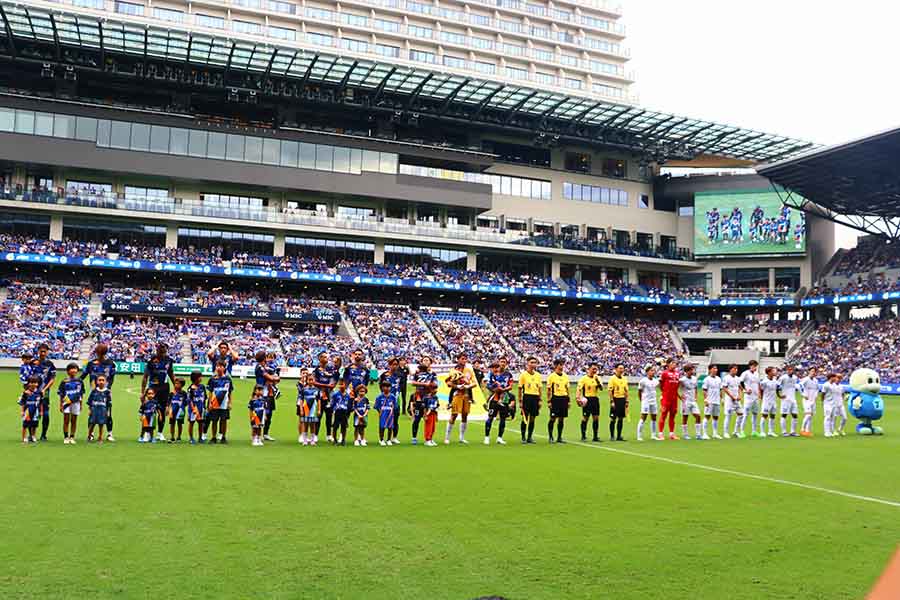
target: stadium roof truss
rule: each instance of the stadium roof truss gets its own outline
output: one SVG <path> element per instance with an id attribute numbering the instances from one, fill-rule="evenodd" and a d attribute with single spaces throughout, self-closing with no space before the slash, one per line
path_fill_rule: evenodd
<path id="1" fill-rule="evenodd" d="M 759 174 L 769 179 L 782 196 L 782 201 L 787 205 L 864 232 L 895 240 L 900 239 L 900 128 L 835 146 L 820 149 L 792 158 L 756 168 Z"/>
<path id="2" fill-rule="evenodd" d="M 145 61 L 155 61 L 222 71 L 227 87 L 229 76 L 238 73 L 254 76 L 257 82 L 268 82 L 276 78 L 304 86 L 313 85 L 336 90 L 341 102 L 359 102 L 365 96 L 370 108 L 411 111 L 438 118 L 457 118 L 586 141 L 627 148 L 664 163 L 666 159 L 691 160 L 701 156 L 713 156 L 754 163 L 773 161 L 815 147 L 811 142 L 604 101 L 407 66 L 337 56 L 313 50 L 253 42 L 142 23 L 136 18 L 129 22 L 22 5 L 0 0 L 0 51 L 14 59 L 47 61 L 20 50 L 27 44 L 50 47 L 58 64 L 68 64 L 66 50 L 74 49 L 97 54 L 101 70 L 110 56 L 127 56 Z M 85 69 L 83 62 L 72 66 Z"/>

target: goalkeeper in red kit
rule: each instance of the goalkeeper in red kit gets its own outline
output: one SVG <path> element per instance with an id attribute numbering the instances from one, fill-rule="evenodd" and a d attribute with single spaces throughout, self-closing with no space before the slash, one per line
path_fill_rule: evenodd
<path id="1" fill-rule="evenodd" d="M 668 420 L 669 438 L 673 440 L 679 439 L 674 433 L 675 417 L 678 406 L 678 402 L 679 374 L 676 368 L 676 361 L 668 358 L 665 369 L 660 376 L 661 400 L 659 427 L 660 436 L 662 439 L 665 421 Z"/>

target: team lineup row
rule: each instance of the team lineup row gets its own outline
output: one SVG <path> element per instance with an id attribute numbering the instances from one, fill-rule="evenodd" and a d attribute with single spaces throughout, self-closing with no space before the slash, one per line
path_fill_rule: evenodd
<path id="1" fill-rule="evenodd" d="M 780 414 L 781 436 L 812 436 L 812 420 L 819 396 L 823 399 L 825 437 L 843 435 L 847 415 L 840 375 L 833 372 L 821 386 L 814 367 L 801 379 L 790 365 L 782 373 L 770 366 L 762 376 L 755 360 L 739 376 L 736 364 L 721 378 L 713 364 L 700 384 L 694 364 L 679 368 L 672 358 L 659 373 L 656 366 L 648 366 L 637 385 L 641 406 L 635 439 L 641 442 L 649 421 L 650 440 L 663 440 L 666 421 L 670 439 L 680 439 L 675 433 L 675 416 L 681 413 L 682 439 L 692 439 L 687 424 L 693 418 L 695 439 L 743 438 L 748 415 L 751 438 L 776 437 L 776 420 Z M 439 381 L 429 356 L 422 357 L 414 373 L 400 369 L 400 359 L 390 358 L 387 369 L 377 376 L 379 393 L 372 404 L 368 397 L 371 374 L 361 349 L 355 349 L 348 367 L 342 368 L 341 357 L 320 353 L 315 369 L 302 368 L 295 388 L 299 444 L 316 446 L 323 420 L 327 442 L 345 445 L 348 427 L 353 426 L 354 445 L 365 446 L 369 411 L 378 412 L 378 441 L 383 446 L 399 444 L 399 418 L 403 413 L 411 418 L 411 443 L 418 444 L 419 428 L 424 426 L 424 445 L 433 446 L 440 402 L 438 397 Z M 443 443 L 449 444 L 454 425 L 460 420 L 459 441 L 463 444 L 476 388 L 486 392 L 485 444 L 490 444 L 492 427 L 498 425 L 496 443 L 503 445 L 507 421 L 520 417 L 521 443 L 534 443 L 534 426 L 544 403 L 549 407 L 548 442 L 565 443 L 563 433 L 571 402 L 571 382 L 559 358 L 547 378 L 537 371 L 538 360 L 531 356 L 516 380 L 503 356 L 491 364 L 488 374 L 475 371 L 461 352 L 446 377 L 448 418 Z M 228 424 L 235 399 L 231 372 L 238 355 L 224 341 L 208 354 L 215 371 L 204 383 L 201 371 L 192 372 L 188 381 L 175 376 L 167 345 L 159 344 L 144 368 L 140 396 L 141 442 L 167 441 L 163 433 L 168 422 L 170 443 L 180 441 L 187 421 L 189 443 L 227 443 Z M 88 440 L 112 441 L 112 388 L 117 366 L 108 356 L 108 347 L 101 342 L 84 368 L 71 362 L 57 388 L 65 444 L 73 444 L 82 403 L 89 409 Z M 41 426 L 40 440 L 46 440 L 50 416 L 50 398 L 56 378 L 56 367 L 47 357 L 48 345 L 40 344 L 36 358 L 26 355 L 18 373 L 24 388 L 20 398 L 23 443 L 37 442 L 37 427 Z M 273 354 L 260 351 L 255 354 L 255 384 L 248 405 L 252 445 L 274 441 L 269 432 L 281 390 L 281 372 Z M 593 363 L 575 385 L 575 403 L 582 409 L 581 441 L 587 441 L 587 427 L 591 423 L 594 442 L 598 442 L 602 384 L 597 363 Z M 616 366 L 606 385 L 609 404 L 609 433 L 611 441 L 624 441 L 621 430 L 629 408 L 629 382 L 622 364 Z M 802 398 L 803 422 L 798 433 L 798 392 Z M 704 391 L 703 406 L 698 402 L 698 388 Z M 725 415 L 721 436 L 718 421 Z M 414 390 L 407 403 L 408 385 Z"/>

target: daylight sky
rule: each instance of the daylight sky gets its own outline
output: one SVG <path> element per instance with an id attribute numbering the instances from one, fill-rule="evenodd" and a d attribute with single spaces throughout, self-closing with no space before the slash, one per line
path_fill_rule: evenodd
<path id="1" fill-rule="evenodd" d="M 900 53 L 900 3 L 895 0 L 673 0 L 623 0 L 628 44 L 633 58 L 628 67 L 636 71 L 635 91 L 644 107 L 832 144 L 900 126 L 900 78 L 895 65 Z M 839 245 L 853 246 L 855 233 L 845 229 L 838 234 Z"/>

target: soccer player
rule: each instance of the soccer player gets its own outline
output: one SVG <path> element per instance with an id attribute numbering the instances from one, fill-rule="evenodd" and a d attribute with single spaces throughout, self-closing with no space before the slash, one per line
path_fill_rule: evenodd
<path id="1" fill-rule="evenodd" d="M 25 389 L 21 393 L 18 403 L 21 408 L 23 444 L 33 443 L 37 441 L 36 436 L 37 425 L 43 409 L 43 395 L 40 390 L 40 377 L 32 374 L 27 381 Z"/>
<path id="2" fill-rule="evenodd" d="M 343 379 L 347 382 L 347 387 L 351 397 L 355 397 L 357 391 L 361 385 L 367 389 L 370 381 L 370 372 L 364 361 L 364 354 L 361 348 L 355 348 L 351 355 L 351 364 L 344 369 Z"/>
<path id="3" fill-rule="evenodd" d="M 109 417 L 108 413 L 111 407 L 111 393 L 107 385 L 106 375 L 98 374 L 93 383 L 93 388 L 88 397 L 88 406 L 90 411 L 88 425 L 88 441 L 94 439 L 93 434 L 94 427 L 98 427 L 97 444 L 103 444 L 103 429 L 109 422 Z"/>
<path id="4" fill-rule="evenodd" d="M 636 440 L 643 441 L 643 431 L 648 415 L 651 420 L 651 424 L 650 435 L 652 440 L 664 440 L 662 432 L 657 430 L 657 390 L 659 386 L 659 380 L 656 376 L 656 368 L 651 365 L 646 368 L 644 377 L 639 381 L 638 386 L 641 404 L 641 413 L 637 428 Z"/>
<path id="5" fill-rule="evenodd" d="M 587 425 L 589 417 L 592 420 L 593 442 L 600 442 L 598 433 L 600 409 L 599 393 L 602 389 L 602 383 L 598 375 L 599 365 L 595 362 L 589 363 L 587 373 L 579 379 L 576 388 L 576 397 L 582 399 L 581 441 L 586 442 Z"/>
<path id="6" fill-rule="evenodd" d="M 369 401 L 367 397 L 367 386 L 359 384 L 354 391 L 353 410 L 355 437 L 354 446 L 367 446 L 365 434 L 367 423 L 367 419 L 370 408 Z"/>
<path id="7" fill-rule="evenodd" d="M 433 439 L 436 427 L 439 402 L 436 394 L 438 387 L 436 382 L 425 388 L 423 400 L 425 407 L 425 446 L 432 447 L 439 445 Z"/>
<path id="8" fill-rule="evenodd" d="M 610 378 L 608 382 L 608 388 L 610 403 L 610 418 L 609 429 L 611 441 L 625 441 L 622 436 L 622 432 L 624 421 L 628 408 L 628 382 L 625 376 L 625 369 L 624 364 L 620 363 L 615 366 L 614 373 Z"/>
<path id="9" fill-rule="evenodd" d="M 521 431 L 521 439 L 523 444 L 527 443 L 532 444 L 535 421 L 540 412 L 542 386 L 543 382 L 541 375 L 536 369 L 538 361 L 534 356 L 529 356 L 526 360 L 526 368 L 520 375 L 518 383 L 518 403 L 522 414 Z"/>
<path id="10" fill-rule="evenodd" d="M 835 431 L 835 421 L 838 415 L 839 406 L 843 404 L 844 398 L 844 392 L 843 387 L 840 382 L 840 374 L 834 373 L 830 373 L 827 377 L 827 382 L 822 385 L 821 392 L 823 399 L 824 431 L 824 436 L 828 438 L 834 437 L 838 437 L 839 433 Z"/>
<path id="11" fill-rule="evenodd" d="M 412 400 L 408 405 L 408 410 L 412 419 L 412 438 L 411 442 L 414 446 L 419 442 L 417 440 L 419 425 L 425 414 L 425 405 L 424 398 L 427 390 L 438 382 L 435 373 L 431 370 L 432 358 L 426 354 L 420 360 L 416 372 L 413 376 L 412 384 L 414 388 L 414 392 Z"/>
<path id="12" fill-rule="evenodd" d="M 407 358 L 404 356 L 400 356 L 398 363 L 399 399 L 401 402 L 400 412 L 398 412 L 398 418 L 400 414 L 406 414 L 408 409 L 408 400 L 407 396 L 408 390 L 408 382 L 410 373 L 410 369 Z"/>
<path id="13" fill-rule="evenodd" d="M 501 445 L 507 444 L 503 438 L 506 426 L 506 421 L 512 412 L 509 402 L 512 385 L 512 376 L 508 370 L 505 357 L 499 361 L 490 365 L 491 372 L 488 377 L 488 389 L 491 395 L 488 407 L 488 414 L 485 424 L 485 445 L 490 445 L 490 433 L 494 419 L 499 417 L 497 443 Z"/>
<path id="14" fill-rule="evenodd" d="M 157 421 L 157 427 L 158 431 L 156 437 L 157 441 L 166 441 L 163 433 L 167 412 L 170 391 L 168 382 L 174 379 L 173 367 L 174 363 L 173 359 L 168 356 L 168 346 L 163 343 L 158 343 L 155 355 L 146 363 L 141 385 L 142 396 L 148 387 L 154 389 L 155 405 L 159 413 Z"/>
<path id="15" fill-rule="evenodd" d="M 262 385 L 256 384 L 253 389 L 252 396 L 248 404 L 251 432 L 251 446 L 263 446 L 262 433 L 263 422 L 264 422 L 267 403 L 263 393 L 264 389 Z"/>
<path id="16" fill-rule="evenodd" d="M 256 384 L 263 387 L 263 397 L 266 403 L 265 417 L 263 427 L 263 439 L 266 441 L 276 441 L 269 434 L 273 415 L 276 409 L 276 402 L 279 391 L 277 386 L 280 382 L 280 370 L 274 360 L 274 354 L 269 354 L 262 350 L 258 350 L 254 357 L 257 363 L 254 372 Z"/>
<path id="17" fill-rule="evenodd" d="M 846 434 L 844 429 L 848 420 L 847 405 L 844 400 L 843 391 L 843 386 L 840 382 L 842 381 L 842 375 L 837 373 L 837 385 L 841 390 L 842 394 L 840 399 L 836 402 L 835 407 L 836 414 L 835 421 L 839 418 L 840 420 L 838 425 L 833 430 L 834 436 L 845 436 Z"/>
<path id="18" fill-rule="evenodd" d="M 748 369 L 743 372 L 740 377 L 740 386 L 743 398 L 743 415 L 740 416 L 739 425 L 740 432 L 743 436 L 745 422 L 748 414 L 751 416 L 751 437 L 763 437 L 758 431 L 760 406 L 760 377 L 758 371 L 758 362 L 755 360 L 751 360 L 748 365 Z"/>
<path id="19" fill-rule="evenodd" d="M 150 387 L 143 391 L 141 404 L 139 410 L 141 425 L 141 435 L 138 441 L 141 443 L 154 443 L 158 440 L 153 439 L 154 422 L 158 415 L 158 409 L 155 397 L 156 393 L 156 388 Z"/>
<path id="20" fill-rule="evenodd" d="M 207 354 L 210 364 L 214 367 L 219 362 L 224 362 L 226 366 L 226 373 L 231 377 L 233 366 L 239 358 L 238 352 L 230 347 L 228 343 L 223 340 L 215 347 L 209 350 Z"/>
<path id="21" fill-rule="evenodd" d="M 568 409 L 570 402 L 570 383 L 568 375 L 564 373 L 565 360 L 557 358 L 553 362 L 553 371 L 547 376 L 547 402 L 550 409 L 550 417 L 548 423 L 548 439 L 550 444 L 554 443 L 553 431 L 556 424 L 556 443 L 566 443 L 562 436 L 565 419 L 568 415 Z"/>
<path id="22" fill-rule="evenodd" d="M 718 368 L 715 364 L 708 367 L 708 373 L 703 383 L 702 388 L 704 392 L 704 413 L 705 419 L 702 439 L 706 440 L 711 439 L 722 439 L 718 432 L 718 422 L 721 410 L 721 394 L 723 385 L 722 380 L 718 375 Z M 707 428 L 711 424 L 712 435 L 710 437 Z"/>
<path id="23" fill-rule="evenodd" d="M 803 400 L 804 418 L 802 423 L 800 435 L 806 437 L 812 437 L 812 422 L 816 409 L 817 399 L 819 392 L 818 372 L 816 367 L 810 367 L 806 376 L 799 383 Z"/>
<path id="24" fill-rule="evenodd" d="M 227 444 L 227 429 L 234 388 L 231 377 L 226 374 L 226 364 L 220 360 L 215 367 L 215 374 L 208 380 L 207 387 L 209 395 L 209 405 L 208 418 L 211 424 L 212 436 L 208 443 L 213 444 L 219 443 Z"/>
<path id="25" fill-rule="evenodd" d="M 109 393 L 109 406 L 107 407 L 106 438 L 107 441 L 114 442 L 113 429 L 112 403 L 111 391 L 114 381 L 116 373 L 116 363 L 108 357 L 108 345 L 104 343 L 100 343 L 95 346 L 94 357 L 85 366 L 80 377 L 83 380 L 88 377 L 91 388 L 96 387 L 97 378 L 101 375 L 104 375 Z"/>
<path id="26" fill-rule="evenodd" d="M 76 444 L 75 435 L 77 427 L 77 419 L 81 412 L 83 398 L 85 390 L 83 382 L 78 378 L 79 368 L 77 364 L 71 363 L 66 366 L 67 378 L 60 383 L 58 390 L 60 412 L 63 413 L 63 422 L 64 444 Z"/>
<path id="27" fill-rule="evenodd" d="M 686 440 L 690 440 L 687 423 L 689 416 L 693 416 L 695 423 L 695 438 L 702 441 L 702 433 L 701 416 L 697 400 L 697 391 L 698 379 L 695 373 L 695 366 L 691 364 L 684 365 L 683 374 L 679 380 L 678 398 L 681 403 L 682 429 L 682 437 Z"/>
<path id="28" fill-rule="evenodd" d="M 468 363 L 468 358 L 465 352 L 457 354 L 455 366 L 448 372 L 447 381 L 450 391 L 450 418 L 446 427 L 444 443 L 449 445 L 452 429 L 457 417 L 461 418 L 459 437 L 459 443 L 468 444 L 465 438 L 468 416 L 472 401 L 472 390 L 477 384 L 474 373 Z"/>
<path id="29" fill-rule="evenodd" d="M 380 383 L 381 393 L 376 397 L 374 408 L 379 414 L 379 446 L 389 446 L 400 442 L 395 442 L 391 439 L 394 429 L 394 425 L 396 417 L 396 404 L 398 401 L 392 388 L 391 382 L 385 380 Z M 387 440 L 384 439 L 387 434 Z"/>
<path id="30" fill-rule="evenodd" d="M 18 371 L 19 379 L 24 391 L 28 386 L 28 381 L 33 374 L 34 365 L 33 367 L 34 358 L 32 354 L 27 352 L 21 355 L 21 364 Z"/>
<path id="31" fill-rule="evenodd" d="M 775 430 L 776 408 L 779 386 L 778 373 L 776 367 L 770 366 L 765 369 L 765 376 L 760 383 L 760 388 L 762 396 L 762 419 L 761 436 L 777 437 Z"/>
<path id="32" fill-rule="evenodd" d="M 660 376 L 661 399 L 660 406 L 659 432 L 662 437 L 666 421 L 668 420 L 669 440 L 675 440 L 679 438 L 674 434 L 675 421 L 675 415 L 678 409 L 678 391 L 680 376 L 676 368 L 676 361 L 670 358 L 666 362 L 665 369 Z"/>
<path id="33" fill-rule="evenodd" d="M 346 382 L 342 380 L 337 383 L 338 389 L 332 392 L 330 400 L 332 413 L 333 436 L 332 437 L 333 444 L 344 446 L 345 442 L 348 423 L 348 417 L 351 399 L 346 387 Z M 337 436 L 340 431 L 340 437 Z"/>
<path id="34" fill-rule="evenodd" d="M 401 378 L 399 372 L 399 358 L 393 357 L 388 360 L 388 369 L 381 374 L 379 378 L 379 389 L 381 389 L 386 382 L 390 388 L 390 393 L 397 403 L 393 412 L 392 425 L 388 440 L 389 444 L 400 444 L 398 437 L 399 429 L 399 421 L 398 417 L 400 408 L 400 398 Z"/>
<path id="35" fill-rule="evenodd" d="M 785 371 L 779 379 L 779 395 L 781 399 L 780 405 L 781 419 L 780 423 L 783 436 L 798 437 L 796 429 L 798 418 L 798 408 L 796 396 L 796 391 L 798 379 L 794 371 L 793 365 L 788 365 Z M 786 424 L 789 413 L 791 416 L 791 422 L 790 431 L 788 431 Z"/>
<path id="36" fill-rule="evenodd" d="M 168 442 L 171 443 L 180 442 L 181 440 L 188 403 L 187 393 L 184 388 L 186 381 L 182 378 L 177 378 L 173 380 L 174 390 L 171 396 L 168 411 L 170 434 Z M 176 435 L 176 424 L 177 426 L 177 438 Z"/>
<path id="37" fill-rule="evenodd" d="M 42 396 L 41 425 L 41 430 L 40 441 L 47 441 L 47 432 L 49 428 L 50 418 L 49 414 L 50 392 L 55 381 L 56 377 L 56 369 L 53 361 L 48 358 L 49 352 L 49 346 L 45 343 L 41 343 L 38 348 L 38 355 L 32 363 L 31 375 L 37 376 L 40 382 L 38 389 Z"/>
<path id="38" fill-rule="evenodd" d="M 732 364 L 729 369 L 722 379 L 722 392 L 724 393 L 725 405 L 725 417 L 723 427 L 723 438 L 728 439 L 733 435 L 739 438 L 744 438 L 742 427 L 743 415 L 742 397 L 737 365 Z M 729 426 L 732 416 L 734 417 L 734 426 L 733 433 L 729 435 Z"/>
<path id="39" fill-rule="evenodd" d="M 326 441 L 331 442 L 335 441 L 332 435 L 332 409 L 330 405 L 330 400 L 331 394 L 334 388 L 334 376 L 327 352 L 320 352 L 318 356 L 318 366 L 312 371 L 312 382 L 314 387 L 319 390 L 320 395 L 319 400 L 319 406 L 321 406 L 325 415 L 326 425 Z M 315 424 L 315 430 L 313 433 L 313 438 L 317 443 L 320 423 L 318 420 Z"/>
<path id="40" fill-rule="evenodd" d="M 297 385 L 298 442 L 302 445 L 316 445 L 317 441 L 314 437 L 315 424 L 318 420 L 320 393 L 319 389 L 315 387 L 313 375 L 303 368 Z"/>
<path id="41" fill-rule="evenodd" d="M 190 376 L 191 382 L 188 391 L 188 431 L 190 440 L 190 444 L 201 443 L 205 443 L 206 439 L 206 413 L 208 393 L 206 387 L 202 382 L 202 373 L 199 371 L 193 371 Z M 195 442 L 194 434 L 195 424 L 197 429 L 197 438 Z"/>

